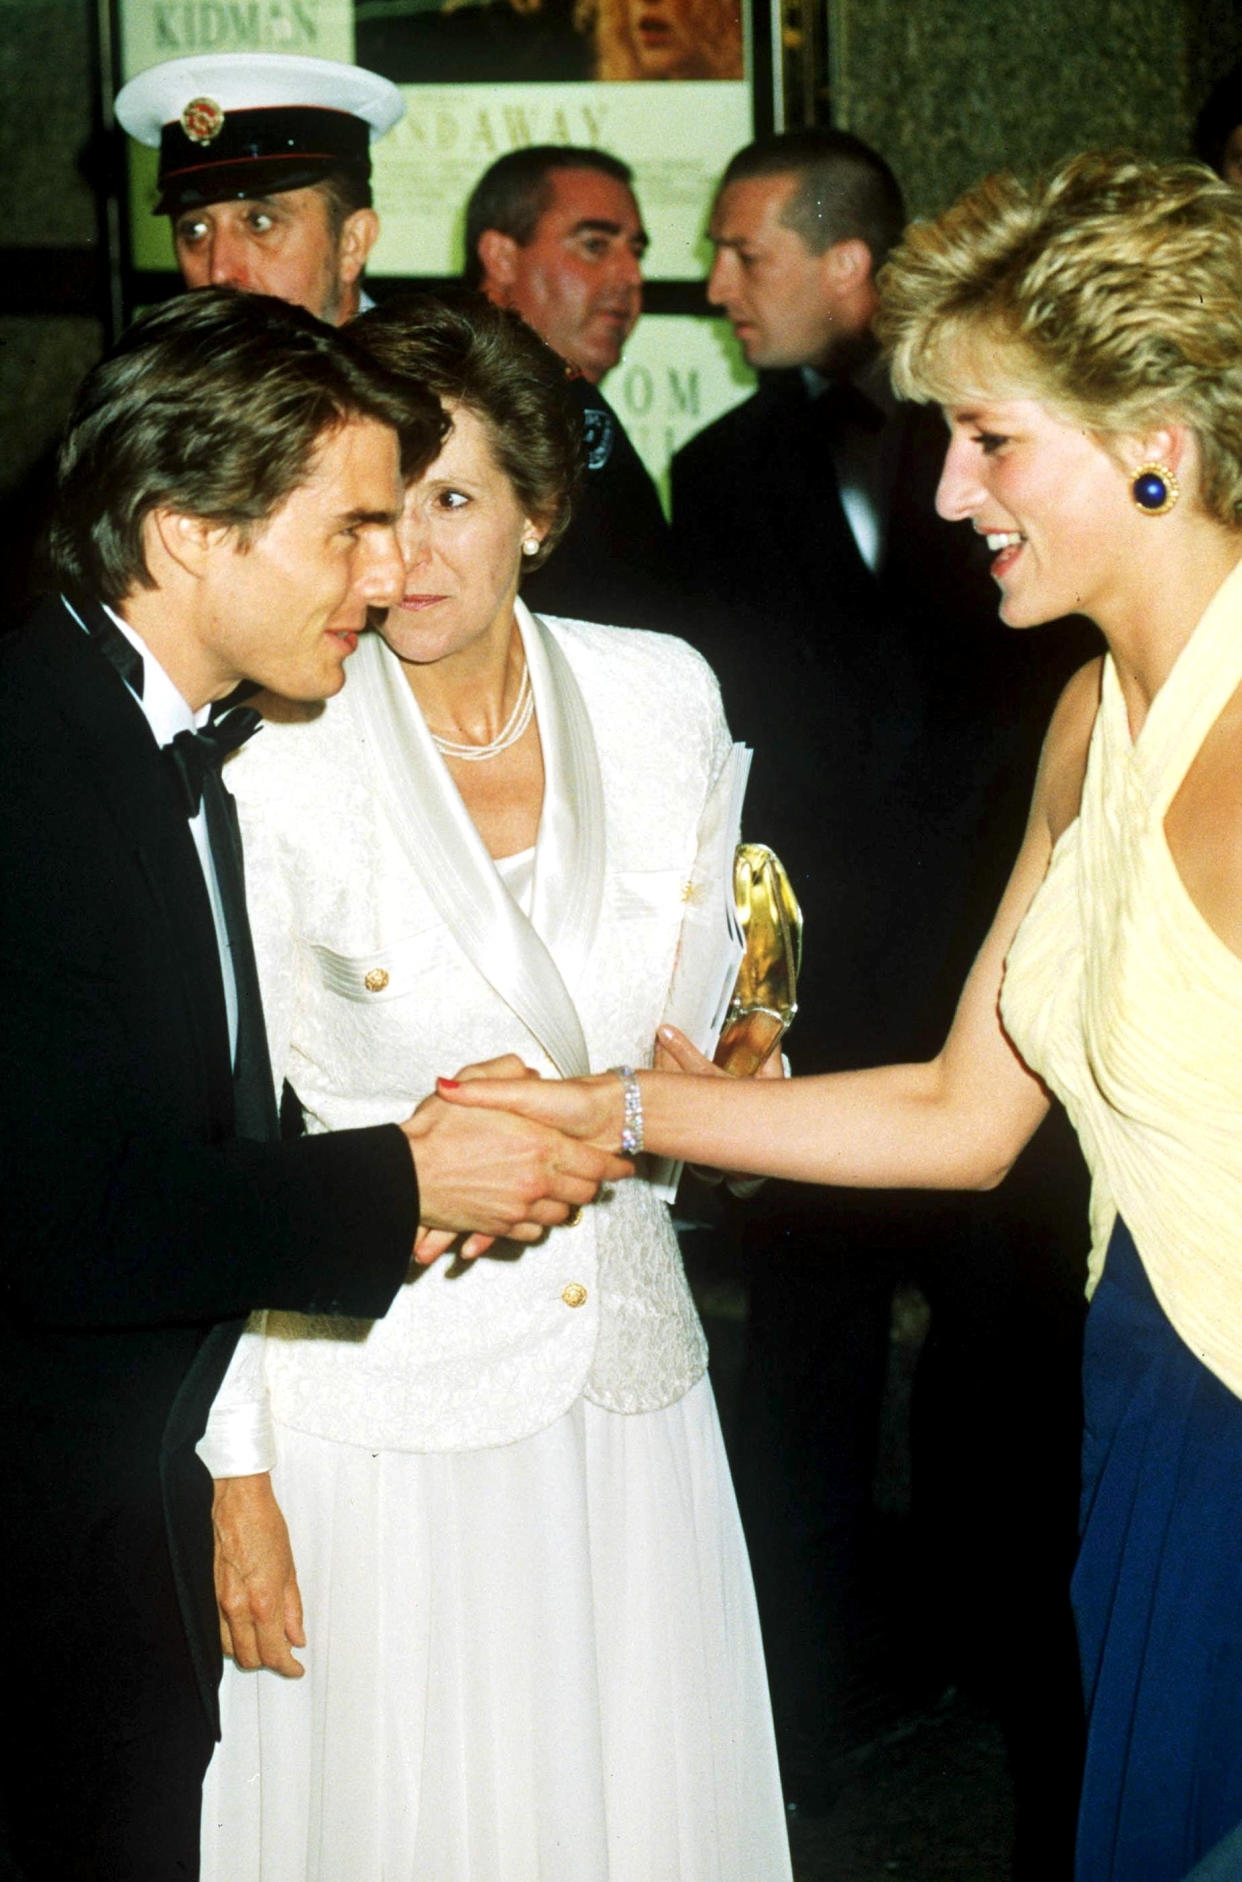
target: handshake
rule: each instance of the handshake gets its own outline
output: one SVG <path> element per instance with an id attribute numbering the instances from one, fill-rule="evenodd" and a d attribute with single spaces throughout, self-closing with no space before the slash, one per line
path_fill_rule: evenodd
<path id="1" fill-rule="evenodd" d="M 473 1065 L 437 1082 L 437 1088 L 402 1126 L 415 1159 L 420 1191 L 420 1228 L 413 1259 L 427 1266 L 461 1239 L 457 1253 L 468 1259 L 486 1251 L 497 1238 L 534 1243 L 550 1228 L 576 1221 L 581 1208 L 595 1201 L 602 1185 L 634 1176 L 636 1155 L 645 1147 L 659 1155 L 695 1157 L 691 1088 L 722 1079 L 736 1093 L 738 1082 L 727 1078 L 673 1027 L 660 1027 L 654 1072 L 639 1077 L 625 1068 L 570 1080 L 543 1080 L 514 1054 Z M 759 1079 L 782 1076 L 778 1055 L 760 1070 Z M 665 1073 L 698 1074 L 683 1082 Z"/>
<path id="2" fill-rule="evenodd" d="M 401 1127 L 413 1154 L 419 1187 L 419 1232 L 414 1251 L 415 1262 L 427 1266 L 457 1242 L 457 1253 L 468 1259 L 483 1253 L 498 1239 L 534 1243 L 551 1227 L 576 1222 L 581 1209 L 595 1200 L 602 1185 L 631 1177 L 636 1172 L 632 1156 L 621 1154 L 627 1088 L 636 1103 L 638 1082 L 609 1073 L 593 1079 L 545 1082 L 513 1054 L 462 1068 L 453 1079 L 443 1079 Z M 602 1089 L 592 1105 L 581 1094 L 583 1088 L 606 1087 L 614 1103 L 606 1103 Z M 632 1153 L 641 1148 L 641 1134 L 626 1140 Z"/>

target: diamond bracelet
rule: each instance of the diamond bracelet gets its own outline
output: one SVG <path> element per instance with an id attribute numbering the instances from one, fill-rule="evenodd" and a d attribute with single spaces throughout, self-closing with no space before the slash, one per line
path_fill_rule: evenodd
<path id="1" fill-rule="evenodd" d="M 642 1152 L 644 1145 L 643 1116 L 643 1105 L 638 1079 L 632 1067 L 619 1065 L 611 1068 L 622 1081 L 624 1109 L 620 1146 L 621 1154 L 629 1158 L 635 1157 Z"/>

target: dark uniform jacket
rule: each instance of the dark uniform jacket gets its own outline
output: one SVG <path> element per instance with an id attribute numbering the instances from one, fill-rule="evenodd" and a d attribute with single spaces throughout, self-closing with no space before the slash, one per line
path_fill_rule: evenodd
<path id="1" fill-rule="evenodd" d="M 654 484 L 620 421 L 601 391 L 579 376 L 570 383 L 582 413 L 586 451 L 586 475 L 569 528 L 546 563 L 523 581 L 522 595 L 534 612 L 615 625 L 681 633 L 681 612 L 670 532 Z"/>

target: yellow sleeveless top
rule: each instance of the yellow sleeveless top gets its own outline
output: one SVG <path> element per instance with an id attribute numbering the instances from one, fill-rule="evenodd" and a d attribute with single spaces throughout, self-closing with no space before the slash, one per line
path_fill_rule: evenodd
<path id="1" fill-rule="evenodd" d="M 1120 1213 L 1135 1241 L 1157 1298 L 1182 1339 L 1234 1393 L 1242 1397 L 1242 962 L 1212 931 L 1191 901 L 1170 855 L 1163 828 L 1165 814 L 1205 737 L 1242 680 L 1242 564 L 1217 592 L 1153 702 L 1138 738 L 1132 740 L 1116 670 L 1106 657 L 1079 815 L 1057 842 L 1044 880 L 1009 950 L 1001 1001 L 1002 1020 L 1023 1058 L 1065 1103 L 1092 1173 L 1090 1292 L 1098 1281 L 1114 1221 Z"/>

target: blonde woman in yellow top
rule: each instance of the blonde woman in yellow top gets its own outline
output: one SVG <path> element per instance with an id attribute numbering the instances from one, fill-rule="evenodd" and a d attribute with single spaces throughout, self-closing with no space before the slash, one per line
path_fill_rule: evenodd
<path id="1" fill-rule="evenodd" d="M 1083 156 L 1034 189 L 1002 175 L 979 185 L 935 223 L 913 227 L 881 280 L 898 392 L 941 403 L 950 429 L 937 508 L 988 538 L 1003 622 L 1020 631 L 1075 610 L 1099 624 L 1109 650 L 1070 681 L 1048 732 L 1025 842 L 942 1051 L 933 1061 L 753 1087 L 658 1072 L 561 1084 L 475 1085 L 448 1093 L 465 1103 L 508 1103 L 613 1145 L 643 1133 L 649 1150 L 807 1181 L 858 1186 L 990 1187 L 1002 1179 L 1056 1094 L 1067 1105 L 1092 1170 L 1093 1304 L 1088 1326 L 1082 1547 L 1074 1588 L 1088 1715 L 1088 1752 L 1078 1856 L 1079 1882 L 1175 1882 L 1242 1817 L 1242 195 L 1199 167 Z M 672 1062 L 694 1073 L 710 1069 L 674 1034 L 664 1041 Z"/>

